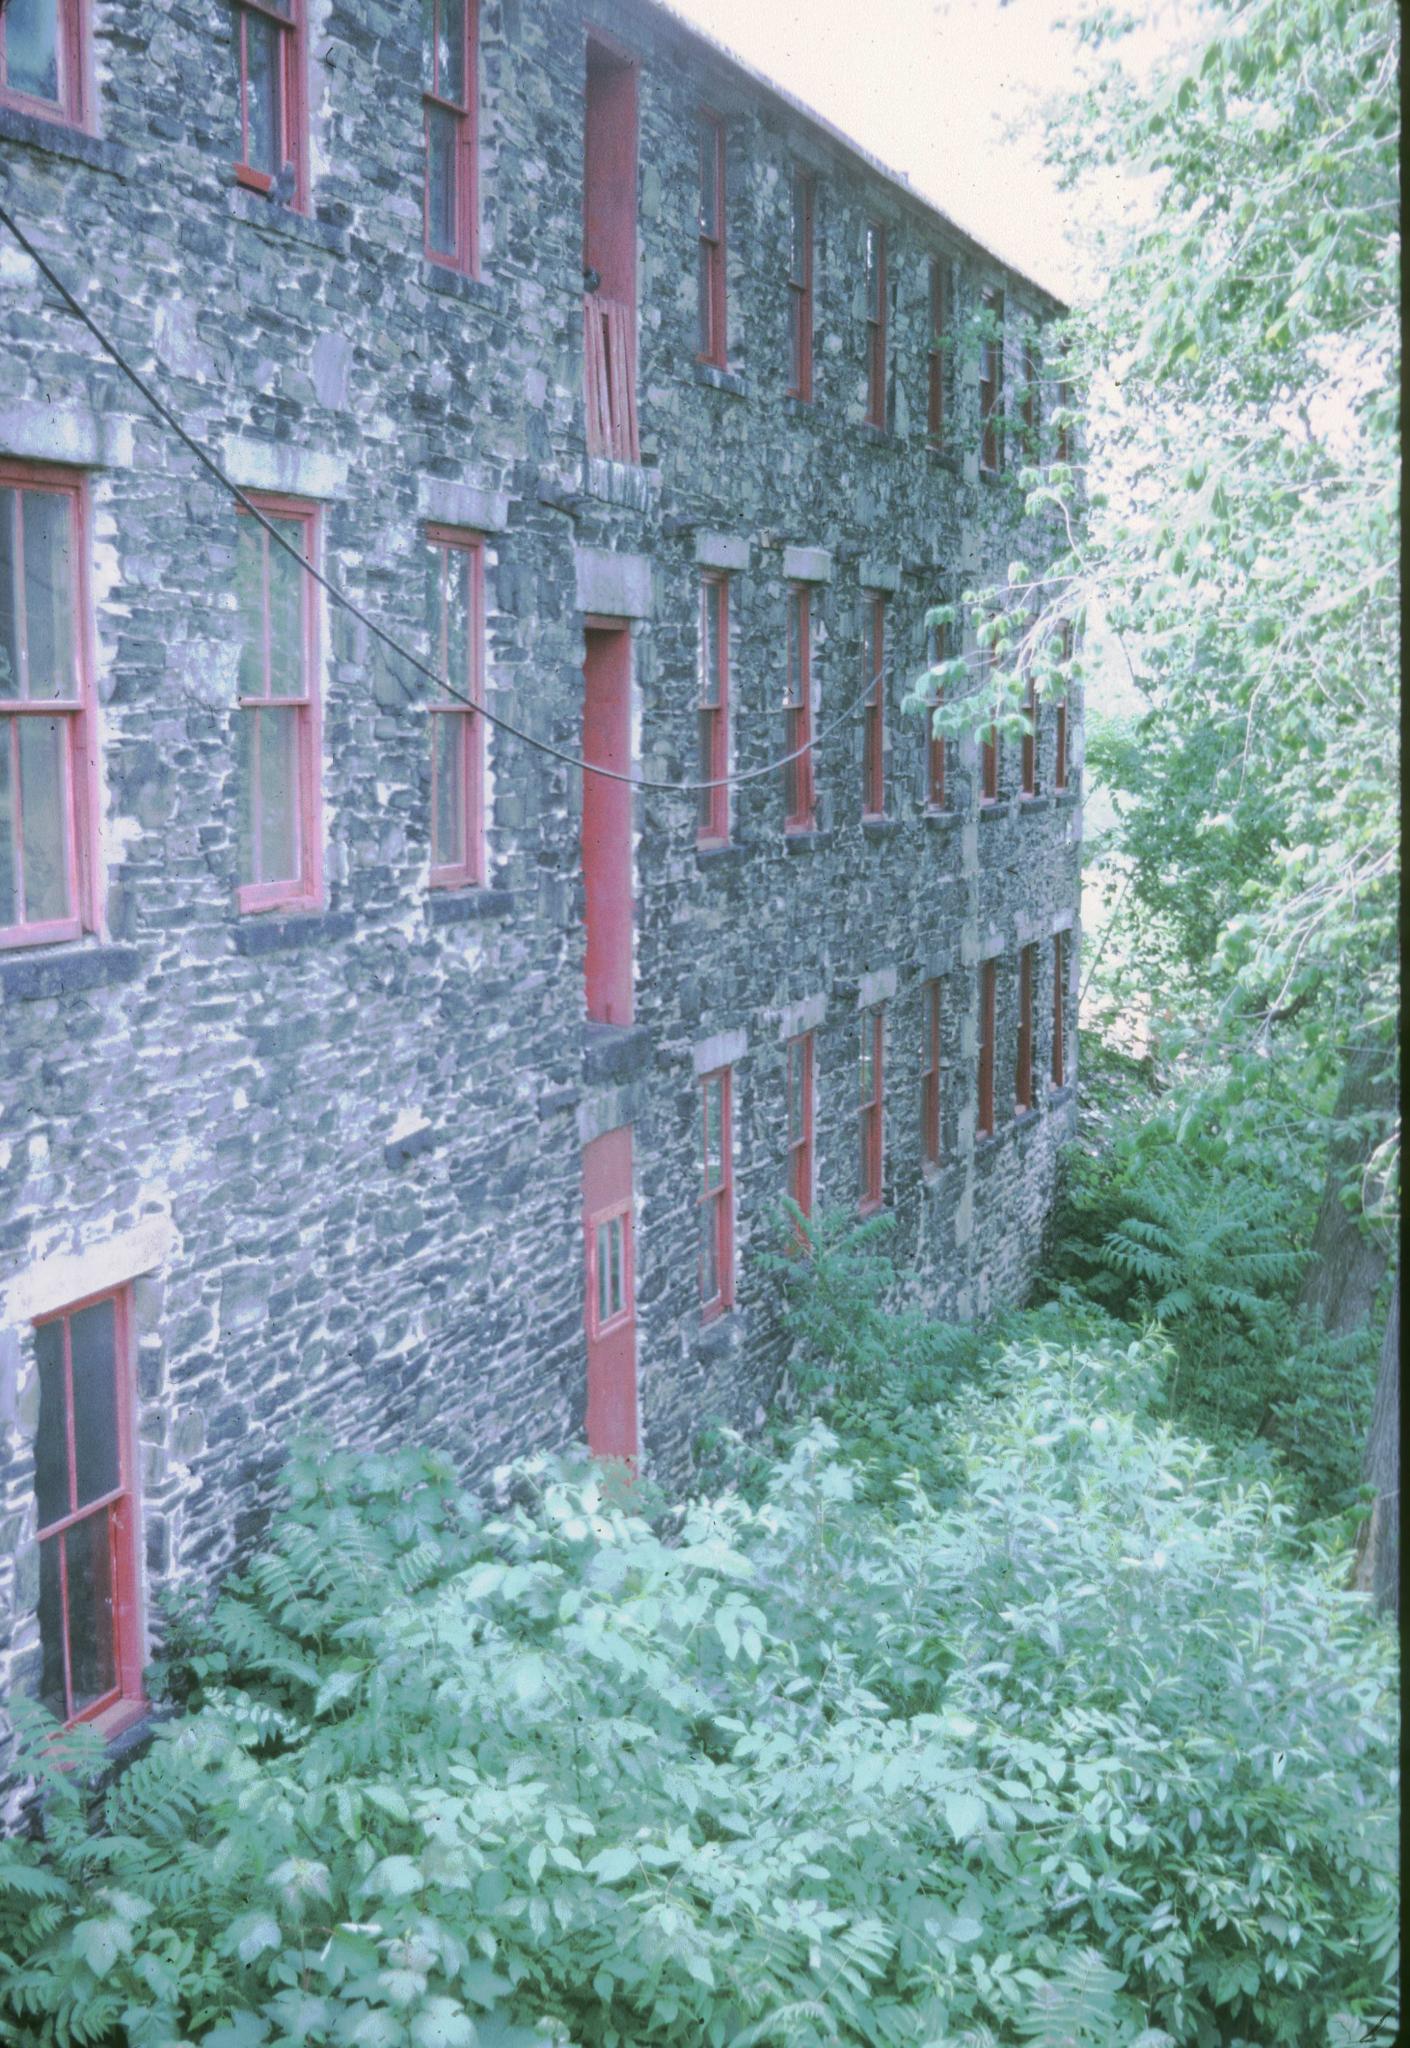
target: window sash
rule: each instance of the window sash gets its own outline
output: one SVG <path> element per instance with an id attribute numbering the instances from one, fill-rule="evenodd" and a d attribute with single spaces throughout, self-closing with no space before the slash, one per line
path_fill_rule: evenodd
<path id="1" fill-rule="evenodd" d="M 302 29 L 301 0 L 290 0 L 287 9 L 267 4 L 265 0 L 236 0 L 240 156 L 235 166 L 237 181 L 267 193 L 286 164 L 293 164 L 295 176 L 294 204 L 301 206 L 304 200 L 301 79 Z M 262 36 L 267 72 L 264 82 L 269 96 L 267 109 L 251 111 L 252 33 Z M 262 139 L 256 135 L 256 119 L 264 131 Z"/>
<path id="2" fill-rule="evenodd" d="M 715 784 L 698 792 L 697 835 L 700 842 L 725 843 L 729 835 L 729 789 L 721 779 L 728 774 L 729 590 L 727 577 L 706 577 L 701 579 L 697 655 L 698 711 L 698 780 Z"/>
<path id="3" fill-rule="evenodd" d="M 922 1025 L 922 1155 L 925 1165 L 938 1166 L 941 1160 L 941 1013 L 942 983 L 937 977 L 924 985 Z"/>
<path id="4" fill-rule="evenodd" d="M 1004 305 L 1002 292 L 988 291 L 983 294 L 984 310 L 991 315 L 999 330 L 996 335 L 986 337 L 982 343 L 980 373 L 981 467 L 991 473 L 998 473 L 1002 466 L 1003 333 Z"/>
<path id="5" fill-rule="evenodd" d="M 1033 986 L 1034 946 L 1022 947 L 1019 957 L 1017 1039 L 1016 1050 L 1015 1103 L 1020 1112 L 1030 1109 L 1033 1103 Z"/>
<path id="6" fill-rule="evenodd" d="M 1025 796 L 1037 795 L 1037 756 L 1040 703 L 1035 675 L 1029 672 L 1023 709 L 1030 727 L 1022 736 L 1021 755 L 1021 793 Z"/>
<path id="7" fill-rule="evenodd" d="M 423 91 L 424 154 L 423 249 L 428 260 L 472 276 L 476 269 L 478 38 L 475 0 L 433 0 L 428 84 Z M 445 75 L 443 57 L 453 49 L 458 53 L 459 80 Z"/>
<path id="8" fill-rule="evenodd" d="M 53 92 L 35 88 L 40 81 L 22 71 L 16 81 L 12 39 L 18 10 L 0 6 L 0 103 L 43 119 L 81 125 L 85 122 L 84 19 L 82 0 L 53 0 L 46 7 L 41 0 L 40 36 L 48 32 L 44 55 L 53 72 Z"/>
<path id="9" fill-rule="evenodd" d="M 932 444 L 943 440 L 945 426 L 944 347 L 948 322 L 948 287 L 946 258 L 931 257 L 929 278 L 931 335 L 928 356 L 927 435 Z"/>
<path id="10" fill-rule="evenodd" d="M 608 1333 L 628 1323 L 634 1315 L 634 1253 L 631 1205 L 629 1201 L 593 1214 L 588 1220 L 588 1334 L 592 1339 Z"/>
<path id="11" fill-rule="evenodd" d="M 994 1069 L 996 1014 L 996 963 L 991 960 L 982 963 L 980 973 L 980 1013 L 979 1018 L 977 1134 L 992 1135 L 995 1127 L 994 1108 Z"/>
<path id="12" fill-rule="evenodd" d="M 137 1703 L 141 1696 L 141 1650 L 136 1561 L 137 1520 L 132 1455 L 130 1349 L 126 1292 L 93 1297 L 37 1321 L 35 1335 L 56 1330 L 59 1338 L 58 1376 L 41 1372 L 40 1451 L 44 1434 L 44 1409 L 51 1390 L 59 1392 L 62 1406 L 61 1441 L 66 1511 L 49 1517 L 36 1531 L 40 1554 L 39 1618 L 42 1660 L 41 1693 L 66 1726 L 105 1718 L 124 1701 Z M 96 1415 L 100 1439 L 107 1406 L 116 1440 L 110 1446 L 114 1484 L 98 1488 L 81 1500 L 83 1456 L 75 1394 L 73 1324 L 77 1317 L 111 1305 L 111 1349 L 98 1385 L 107 1382 L 110 1397 Z M 86 1548 L 94 1574 L 87 1588 L 97 1643 L 81 1646 L 97 1659 L 97 1672 L 82 1689 L 75 1627 L 84 1617 L 74 1576 Z M 57 1626 L 58 1641 L 47 1631 Z M 44 1483 L 37 1470 L 36 1489 Z"/>
<path id="13" fill-rule="evenodd" d="M 457 529 L 427 526 L 431 661 L 446 682 L 472 700 L 468 706 L 445 690 L 430 707 L 431 753 L 430 882 L 434 888 L 483 884 L 486 872 L 484 797 L 484 720 L 478 715 L 484 704 L 484 560 L 482 538 Z"/>
<path id="14" fill-rule="evenodd" d="M 867 223 L 865 256 L 867 320 L 867 399 L 866 420 L 873 425 L 884 428 L 886 420 L 886 231 L 877 223 Z"/>
<path id="15" fill-rule="evenodd" d="M 784 768 L 785 829 L 791 831 L 811 830 L 814 810 L 812 731 L 811 593 L 805 585 L 792 588 L 788 594 L 784 737 Z"/>
<path id="16" fill-rule="evenodd" d="M 864 1211 L 876 1208 L 881 1204 L 883 1183 L 884 1009 L 879 1005 L 862 1015 L 859 1034 L 859 1183 L 860 1205 Z"/>
<path id="17" fill-rule="evenodd" d="M 1051 1084 L 1056 1089 L 1063 1087 L 1066 1081 L 1065 1010 L 1066 984 L 1066 931 L 1060 931 L 1054 935 L 1054 967 L 1052 1033 L 1050 1064 Z"/>
<path id="18" fill-rule="evenodd" d="M 84 503 L 82 486 L 44 471 L 0 462 L 0 788 L 0 949 L 75 939 L 91 921 L 85 851 L 89 843 L 87 638 Z"/>
<path id="19" fill-rule="evenodd" d="M 863 760 L 863 817 L 882 817 L 885 812 L 885 707 L 884 684 L 885 656 L 885 604 L 878 599 L 868 604 L 864 621 L 864 661 L 869 687 L 864 703 Z"/>
<path id="20" fill-rule="evenodd" d="M 733 1200 L 731 1070 L 722 1069 L 702 1077 L 701 1136 L 702 1186 L 698 1201 L 700 1236 L 699 1288 L 702 1313 L 708 1317 L 723 1312 L 733 1302 L 732 1204 Z"/>
<path id="21" fill-rule="evenodd" d="M 790 394 L 804 401 L 811 400 L 813 393 L 813 230 L 814 184 L 812 177 L 795 170 L 793 181 L 790 250 Z"/>
<path id="22" fill-rule="evenodd" d="M 700 359 L 724 368 L 726 360 L 724 126 L 719 118 L 703 111 L 698 117 L 699 177 L 698 224 L 699 243 L 698 352 Z"/>
<path id="23" fill-rule="evenodd" d="M 252 558 L 259 573 L 238 591 L 244 635 L 237 712 L 243 768 L 240 795 L 238 908 L 243 912 L 316 901 L 319 887 L 318 836 L 318 758 L 320 711 L 317 687 L 317 624 L 313 581 L 306 568 L 316 559 L 317 513 L 304 503 L 251 494 L 251 503 L 298 543 L 305 567 L 295 566 L 259 524 L 237 506 L 237 575 L 246 576 Z M 294 689 L 274 687 L 293 678 Z M 269 872 L 281 865 L 290 873 Z"/>
<path id="24" fill-rule="evenodd" d="M 788 1163 L 787 1192 L 805 1217 L 811 1215 L 814 1104 L 813 1097 L 814 1038 L 812 1033 L 805 1033 L 787 1041 L 785 1087 L 786 1127 Z"/>

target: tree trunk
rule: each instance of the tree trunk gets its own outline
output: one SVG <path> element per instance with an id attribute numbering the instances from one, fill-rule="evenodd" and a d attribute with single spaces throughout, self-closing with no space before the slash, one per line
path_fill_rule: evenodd
<path id="1" fill-rule="evenodd" d="M 1376 1488 L 1371 1516 L 1361 1532 L 1352 1578 L 1353 1587 L 1371 1593 L 1377 1609 L 1398 1617 L 1399 1397 L 1399 1276 L 1397 1271 L 1393 1284 L 1364 1466 L 1366 1479 Z"/>
<path id="2" fill-rule="evenodd" d="M 1299 1305 L 1315 1314 L 1330 1334 L 1345 1335 L 1367 1324 L 1389 1260 L 1387 1246 L 1363 1230 L 1355 1210 L 1347 1208 L 1342 1199 L 1343 1189 L 1365 1162 L 1389 1126 L 1397 1096 L 1394 1055 L 1389 1048 L 1363 1047 L 1350 1052 L 1334 1109 L 1326 1185 L 1312 1241 L 1310 1262 L 1300 1290 Z"/>

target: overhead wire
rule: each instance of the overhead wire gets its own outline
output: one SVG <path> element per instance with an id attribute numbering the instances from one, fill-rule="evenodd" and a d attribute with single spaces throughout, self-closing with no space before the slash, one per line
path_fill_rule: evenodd
<path id="1" fill-rule="evenodd" d="M 733 787 L 772 775 L 807 754 L 850 720 L 871 696 L 877 681 L 873 676 L 845 709 L 804 743 L 764 765 L 707 780 L 679 781 L 626 773 L 591 762 L 530 733 L 453 685 L 384 627 L 304 555 L 191 434 L 60 277 L 4 205 L 0 203 L 0 219 L 76 319 L 91 333 L 101 348 L 157 415 L 221 487 L 335 602 L 397 656 L 453 700 L 467 706 L 492 727 L 565 766 L 635 788 L 669 794 L 694 795 L 722 787 Z"/>

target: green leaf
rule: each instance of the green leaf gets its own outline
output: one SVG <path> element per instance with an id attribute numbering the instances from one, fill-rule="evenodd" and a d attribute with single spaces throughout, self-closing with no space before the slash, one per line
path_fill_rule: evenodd
<path id="1" fill-rule="evenodd" d="M 946 1821 L 957 1841 L 969 1840 L 986 1824 L 987 1812 L 984 1802 L 973 1794 L 961 1791 L 948 1791 L 943 1794 L 942 1800 Z"/>
<path id="2" fill-rule="evenodd" d="M 416 2048 L 476 2048 L 477 2031 L 474 2023 L 457 2002 L 444 1997 L 431 1997 L 410 2025 L 410 2037 Z"/>

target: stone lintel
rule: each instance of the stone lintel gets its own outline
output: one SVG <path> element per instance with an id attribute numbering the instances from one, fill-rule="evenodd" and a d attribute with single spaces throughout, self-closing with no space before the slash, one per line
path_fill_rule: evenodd
<path id="1" fill-rule="evenodd" d="M 860 975 L 857 989 L 857 1004 L 859 1009 L 866 1009 L 894 999 L 897 987 L 897 971 L 894 965 Z"/>
<path id="2" fill-rule="evenodd" d="M 15 400 L 0 406 L 0 454 L 27 460 L 90 468 L 129 468 L 133 460 L 133 433 L 130 421 L 103 414 L 81 404 Z"/>
<path id="3" fill-rule="evenodd" d="M 433 523 L 485 533 L 502 531 L 508 524 L 508 497 L 506 493 L 487 489 L 476 485 L 423 475 L 418 480 L 418 511 L 422 518 Z"/>
<path id="4" fill-rule="evenodd" d="M 267 491 L 323 501 L 332 500 L 341 494 L 347 480 L 347 461 L 322 450 L 302 448 L 288 442 L 263 441 L 241 436 L 227 437 L 220 455 L 221 464 L 231 481 L 244 490 Z"/>
<path id="5" fill-rule="evenodd" d="M 826 1019 L 827 997 L 823 991 L 784 1007 L 779 1014 L 779 1039 L 785 1041 L 821 1027 Z"/>
<path id="6" fill-rule="evenodd" d="M 747 537 L 727 535 L 702 530 L 695 535 L 695 560 L 700 566 L 725 572 L 747 571 L 750 565 L 751 543 Z"/>
<path id="7" fill-rule="evenodd" d="M 23 1324 L 94 1295 L 110 1291 L 162 1266 L 176 1236 L 169 1215 L 156 1214 L 145 1217 L 135 1226 L 75 1252 L 61 1252 L 36 1260 L 11 1281 L 4 1295 L 3 1323 Z"/>
<path id="8" fill-rule="evenodd" d="M 651 561 L 645 556 L 578 547 L 574 549 L 574 558 L 578 607 L 583 612 L 614 618 L 646 619 L 652 611 Z"/>
<path id="9" fill-rule="evenodd" d="M 821 548 L 786 545 L 783 552 L 783 573 L 786 580 L 792 582 L 829 583 L 832 578 L 833 567 L 831 552 Z"/>
<path id="10" fill-rule="evenodd" d="M 708 1038 L 695 1044 L 692 1055 L 694 1072 L 699 1077 L 724 1067 L 733 1066 L 743 1059 L 747 1051 L 747 1033 L 743 1027 L 713 1034 Z"/>
<path id="11" fill-rule="evenodd" d="M 864 589 L 893 594 L 899 591 L 901 578 L 900 564 L 885 562 L 872 557 L 862 557 L 859 569 L 859 582 Z"/>

